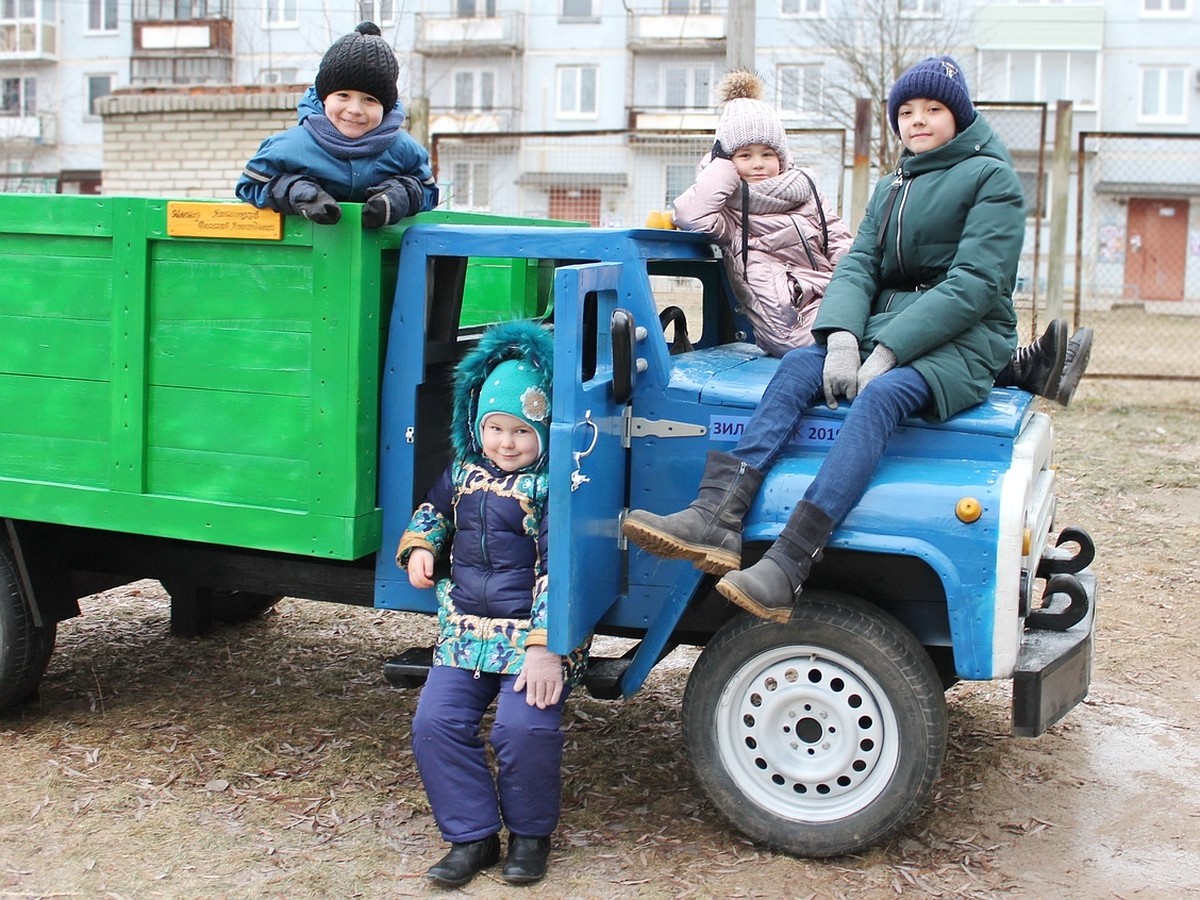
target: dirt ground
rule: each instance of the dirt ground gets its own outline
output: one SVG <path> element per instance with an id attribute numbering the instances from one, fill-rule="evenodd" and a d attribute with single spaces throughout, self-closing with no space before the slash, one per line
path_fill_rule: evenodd
<path id="1" fill-rule="evenodd" d="M 1052 410 L 1059 436 L 1059 525 L 1082 525 L 1096 538 L 1099 582 L 1097 657 L 1090 698 L 1040 739 L 1009 737 L 1009 683 L 964 684 L 949 691 L 950 749 L 934 797 L 921 817 L 892 840 L 865 855 L 817 862 L 758 849 L 727 827 L 699 791 L 680 739 L 679 706 L 694 652 L 676 651 L 633 699 L 617 702 L 575 696 L 568 706 L 564 812 L 547 881 L 521 890 L 505 885 L 493 869 L 459 892 L 466 897 L 1047 897 L 1176 898 L 1200 889 L 1200 723 L 1196 536 L 1200 522 L 1200 404 L 1191 385 L 1086 381 L 1069 410 Z M 70 897 L 123 898 L 197 897 L 376 898 L 441 894 L 427 887 L 423 872 L 443 852 L 407 747 L 415 695 L 391 689 L 381 677 L 381 662 L 401 647 L 427 642 L 427 619 L 288 599 L 262 620 L 186 641 L 168 637 L 168 604 L 156 582 L 146 582 L 86 600 L 84 616 L 64 624 L 37 702 L 0 720 L 0 898 Z"/>

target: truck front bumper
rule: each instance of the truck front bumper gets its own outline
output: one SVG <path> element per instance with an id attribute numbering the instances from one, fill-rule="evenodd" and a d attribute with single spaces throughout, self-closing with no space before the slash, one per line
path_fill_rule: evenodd
<path id="1" fill-rule="evenodd" d="M 1091 677 L 1094 645 L 1096 577 L 1088 568 L 1073 575 L 1082 587 L 1087 599 L 1086 613 L 1080 621 L 1066 630 L 1040 630 L 1030 629 L 1026 630 L 1013 677 L 1012 734 L 1023 737 L 1038 737 L 1087 696 Z"/>

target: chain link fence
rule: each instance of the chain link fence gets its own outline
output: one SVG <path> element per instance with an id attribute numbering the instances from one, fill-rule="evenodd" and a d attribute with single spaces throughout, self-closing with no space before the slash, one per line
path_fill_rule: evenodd
<path id="1" fill-rule="evenodd" d="M 1088 374 L 1138 378 L 1200 379 L 1200 250 L 1200 134 L 1080 132 L 1076 157 L 1077 176 L 1074 287 L 1076 323 L 1093 327 L 1097 333 Z"/>
<path id="2" fill-rule="evenodd" d="M 441 192 L 441 208 L 535 217 L 569 218 L 598 226 L 632 227 L 644 225 L 652 213 L 669 209 L 672 201 L 694 181 L 698 161 L 713 145 L 712 131 L 624 131 L 532 132 L 505 134 L 434 134 L 431 152 Z M 846 168 L 847 138 L 842 129 L 816 129 L 789 132 L 789 145 L 794 157 L 815 172 L 818 185 L 840 208 L 843 200 L 843 174 Z"/>
<path id="3" fill-rule="evenodd" d="M 1070 184 L 1056 186 L 1074 195 L 1067 211 L 1062 316 L 1095 330 L 1089 376 L 1200 379 L 1200 227 L 1200 135 L 1110 133 L 1081 131 Z M 697 162 L 712 145 L 712 131 L 635 131 L 435 135 L 432 150 L 445 208 L 577 220 L 600 226 L 640 226 L 662 211 L 694 180 Z M 1051 116 L 1046 104 L 980 104 L 980 108 L 1010 151 L 1027 200 L 1026 232 L 1014 297 L 1023 344 L 1040 334 L 1048 320 L 1051 220 Z M 789 131 L 793 157 L 815 172 L 818 185 L 844 215 L 850 206 L 852 135 L 840 128 Z M 664 288 L 668 301 L 686 303 L 686 299 Z"/>
<path id="4" fill-rule="evenodd" d="M 595 226 L 634 227 L 644 225 L 658 213 L 669 212 L 673 200 L 694 181 L 698 161 L 713 146 L 712 130 L 697 131 L 526 132 L 522 133 L 435 134 L 430 147 L 441 192 L 441 208 L 582 221 Z M 1045 288 L 1046 257 L 1043 238 L 1046 204 L 1045 156 L 1046 104 L 999 104 L 981 107 L 1012 153 L 1027 198 L 1027 229 L 1015 296 L 1023 342 L 1038 333 Z M 789 148 L 798 164 L 813 170 L 816 184 L 843 216 L 848 216 L 852 136 L 843 129 L 789 130 Z M 689 306 L 677 287 L 662 293 L 672 304 Z"/>

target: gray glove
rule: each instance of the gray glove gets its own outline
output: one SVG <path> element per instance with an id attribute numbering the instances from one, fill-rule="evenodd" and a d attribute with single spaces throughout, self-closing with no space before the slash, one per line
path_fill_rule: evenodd
<path id="1" fill-rule="evenodd" d="M 847 401 L 853 400 L 858 391 L 857 376 L 861 360 L 859 354 L 858 341 L 855 335 L 847 331 L 834 331 L 828 335 L 826 343 L 827 352 L 823 370 L 823 386 L 826 403 L 829 408 L 837 409 L 837 396 L 843 396 Z"/>
<path id="2" fill-rule="evenodd" d="M 895 354 L 888 348 L 881 344 L 876 344 L 875 348 L 859 369 L 857 375 L 857 393 L 861 394 L 873 379 L 895 367 L 897 360 Z"/>
<path id="3" fill-rule="evenodd" d="M 549 651 L 545 646 L 536 645 L 526 648 L 524 661 L 513 687 L 514 692 L 526 691 L 526 704 L 543 709 L 555 705 L 561 696 L 563 688 L 563 670 L 562 657 Z"/>
<path id="4" fill-rule="evenodd" d="M 340 220 L 342 213 L 341 207 L 336 200 L 313 180 L 301 177 L 284 176 L 290 180 L 280 183 L 276 199 L 276 208 L 284 214 L 299 215 L 315 223 L 328 225 L 335 224 Z"/>
<path id="5" fill-rule="evenodd" d="M 400 220 L 421 210 L 424 198 L 422 183 L 414 176 L 399 176 L 367 189 L 368 198 L 362 210 L 362 226 L 369 229 L 394 224 Z"/>

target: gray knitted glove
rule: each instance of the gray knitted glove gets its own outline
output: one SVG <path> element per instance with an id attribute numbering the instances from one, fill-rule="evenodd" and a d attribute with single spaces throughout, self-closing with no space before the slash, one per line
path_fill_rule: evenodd
<path id="1" fill-rule="evenodd" d="M 895 367 L 897 361 L 894 353 L 888 348 L 881 344 L 876 344 L 875 348 L 857 372 L 857 391 L 860 395 L 873 379 Z"/>
<path id="2" fill-rule="evenodd" d="M 853 400 L 857 393 L 857 375 L 860 364 L 858 341 L 855 335 L 847 331 L 835 331 L 830 333 L 826 341 L 827 353 L 823 370 L 823 385 L 826 403 L 829 408 L 837 409 L 837 396 L 842 396 L 848 401 Z"/>
<path id="3" fill-rule="evenodd" d="M 545 646 L 536 645 L 526 648 L 526 657 L 512 689 L 516 692 L 526 691 L 526 704 L 542 709 L 555 705 L 561 696 L 563 687 L 563 672 L 562 657 L 549 651 Z"/>

